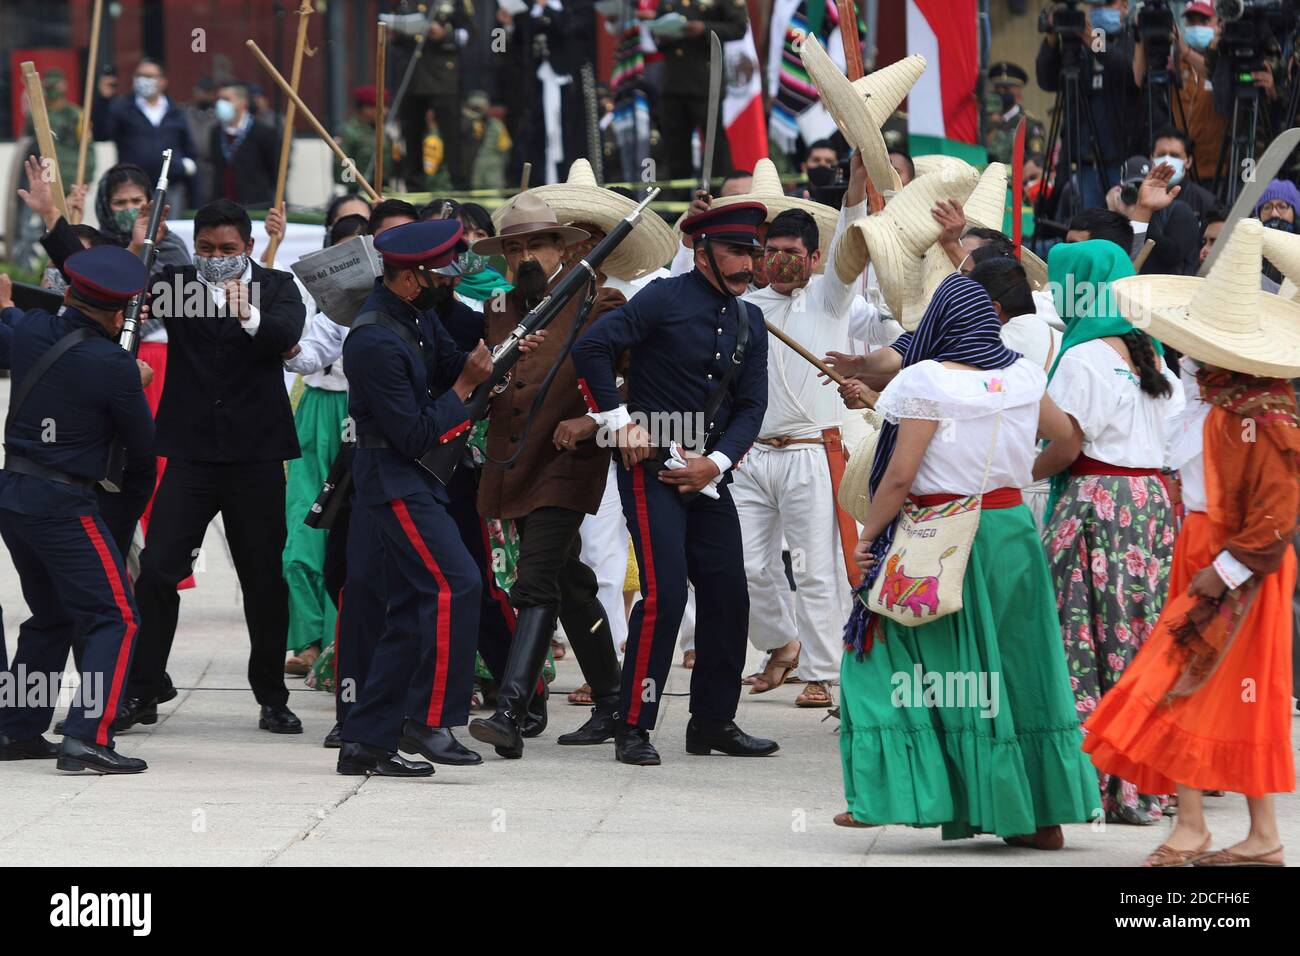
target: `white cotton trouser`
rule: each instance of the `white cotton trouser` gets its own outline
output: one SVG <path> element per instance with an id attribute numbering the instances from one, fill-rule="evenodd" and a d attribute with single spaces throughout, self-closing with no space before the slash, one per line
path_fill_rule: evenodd
<path id="1" fill-rule="evenodd" d="M 614 470 L 617 465 L 611 460 L 604 493 L 597 514 L 585 516 L 580 528 L 580 560 L 594 571 L 597 579 L 599 599 L 608 619 L 616 654 L 627 638 L 627 620 L 624 606 L 623 587 L 626 577 L 630 540 Z"/>
<path id="2" fill-rule="evenodd" d="M 769 652 L 797 638 L 802 644 L 798 674 L 806 681 L 834 682 L 838 679 L 843 627 L 849 610 L 850 592 L 839 539 L 829 468 L 824 446 L 818 444 L 794 445 L 775 450 L 756 443 L 736 470 L 731 490 L 741 524 L 750 605 L 749 639 L 756 648 Z M 796 592 L 790 596 L 782 555 L 783 536 L 789 549 Z"/>

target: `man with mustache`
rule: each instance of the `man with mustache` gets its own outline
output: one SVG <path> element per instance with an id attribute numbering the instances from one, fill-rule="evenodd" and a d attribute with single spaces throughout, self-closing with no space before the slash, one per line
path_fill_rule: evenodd
<path id="1" fill-rule="evenodd" d="M 619 667 L 605 610 L 598 599 L 596 574 L 580 560 L 580 527 L 586 515 L 598 512 L 609 464 L 609 447 L 592 441 L 598 427 L 587 411 L 568 350 L 589 324 L 626 301 L 621 293 L 600 287 L 589 313 L 582 315 L 584 296 L 575 296 L 547 328 L 547 337 L 539 348 L 520 359 L 505 390 L 492 403 L 477 505 L 483 518 L 513 519 L 520 535 L 517 577 L 508 597 L 518 616 L 493 716 L 470 722 L 469 733 L 507 759 L 522 757 L 524 737 L 539 735 L 546 726 L 544 686 L 539 689 L 539 679 L 557 619 L 561 620 L 597 706 L 587 724 L 558 740 L 563 744 L 600 744 L 614 736 Z M 504 254 L 514 278 L 514 289 L 495 298 L 485 310 L 488 342 L 503 340 L 572 267 L 566 261 L 567 245 L 589 239 L 587 231 L 560 224 L 550 205 L 530 191 L 513 199 L 502 216 L 498 236 L 477 240 L 472 251 L 484 255 Z"/>
<path id="2" fill-rule="evenodd" d="M 767 209 L 759 202 L 744 202 L 691 216 L 681 226 L 691 238 L 696 259 L 691 273 L 653 282 L 631 301 L 600 319 L 575 345 L 572 359 L 589 407 L 615 435 L 624 468 L 617 477 L 640 569 L 642 597 L 631 614 L 615 737 L 615 759 L 634 765 L 659 765 L 660 757 L 650 740 L 669 669 L 690 579 L 697 593 L 697 655 L 691 681 L 691 717 L 685 737 L 688 753 L 763 756 L 778 750 L 776 742 L 746 735 L 734 722 L 747 639 L 748 601 L 740 527 L 729 489 L 730 471 L 757 438 L 767 404 L 767 341 L 761 310 L 738 299 L 752 280 L 752 252 Z M 628 353 L 626 407 L 615 382 L 615 365 Z M 654 423 L 657 441 L 629 417 L 629 408 Z"/>

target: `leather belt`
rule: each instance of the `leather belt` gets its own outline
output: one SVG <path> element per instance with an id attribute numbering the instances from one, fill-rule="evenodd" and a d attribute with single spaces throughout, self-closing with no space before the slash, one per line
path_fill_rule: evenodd
<path id="1" fill-rule="evenodd" d="M 356 440 L 356 447 L 359 449 L 385 449 L 391 447 L 390 443 L 384 438 L 380 436 L 375 436 L 359 435 Z"/>
<path id="2" fill-rule="evenodd" d="M 2 469 L 11 472 L 40 478 L 58 483 L 79 487 L 89 490 L 95 488 L 96 480 L 70 474 L 59 470 L 42 465 L 12 452 L 8 452 Z"/>
<path id="3" fill-rule="evenodd" d="M 825 435 L 821 436 L 804 438 L 795 438 L 787 436 L 778 436 L 767 438 L 756 438 L 757 443 L 774 448 L 782 448 L 796 444 L 826 444 Z"/>

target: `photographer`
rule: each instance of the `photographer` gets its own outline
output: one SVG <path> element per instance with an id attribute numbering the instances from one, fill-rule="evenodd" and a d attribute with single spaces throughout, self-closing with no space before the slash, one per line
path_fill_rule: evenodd
<path id="1" fill-rule="evenodd" d="M 1170 183 L 1175 169 L 1166 162 L 1155 166 L 1144 156 L 1134 156 L 1125 162 L 1120 186 L 1112 187 L 1107 196 L 1107 208 L 1127 216 L 1134 233 L 1131 251 L 1135 255 L 1148 238 L 1155 243 L 1140 272 L 1145 274 L 1194 275 L 1199 264 L 1200 228 L 1196 215 L 1189 204 L 1176 201 L 1181 192 L 1181 187 Z"/>
<path id="2" fill-rule="evenodd" d="M 1196 145 L 1193 154 L 1185 157 L 1190 164 L 1185 177 L 1187 182 L 1195 181 L 1204 186 L 1212 185 L 1226 126 L 1226 119 L 1216 111 L 1214 104 L 1214 87 L 1204 53 L 1217 35 L 1218 22 L 1211 4 L 1205 0 L 1195 0 L 1183 9 L 1182 30 L 1176 31 L 1170 67 L 1175 73 L 1174 92 L 1178 100 L 1174 118 L 1164 117 L 1161 125 L 1173 122 L 1186 131 L 1186 138 Z M 1146 49 L 1139 33 L 1134 55 L 1134 78 L 1139 87 L 1145 86 L 1148 63 Z"/>
<path id="3" fill-rule="evenodd" d="M 1119 167 L 1124 158 L 1136 149 L 1144 148 L 1146 134 L 1140 127 L 1127 121 L 1140 114 L 1140 99 L 1133 75 L 1134 38 L 1124 26 L 1128 11 L 1128 0 L 1110 0 L 1104 3 L 1093 2 L 1081 11 L 1077 3 L 1057 4 L 1045 12 L 1039 27 L 1046 32 L 1034 65 L 1039 86 L 1047 92 L 1057 92 L 1062 88 L 1063 42 L 1078 48 L 1080 61 L 1080 90 L 1095 122 L 1105 187 L 1100 185 L 1090 129 L 1085 117 L 1077 118 L 1082 141 L 1076 146 L 1083 165 L 1079 178 L 1084 208 L 1103 207 L 1106 190 L 1119 181 Z M 1082 12 L 1083 29 L 1061 37 L 1057 19 Z"/>
<path id="4" fill-rule="evenodd" d="M 1216 112 L 1227 120 L 1233 116 L 1234 103 L 1243 91 L 1240 84 L 1247 74 L 1257 91 L 1258 111 L 1256 150 L 1260 152 L 1282 130 L 1283 114 L 1288 101 L 1287 72 L 1283 66 L 1283 54 L 1273 19 L 1247 1 L 1242 17 L 1229 22 L 1214 20 L 1215 32 L 1205 51 L 1204 59 L 1213 89 L 1213 104 Z M 1257 48 L 1260 52 L 1250 59 L 1244 53 Z M 1213 175 L 1213 170 L 1200 170 L 1200 178 Z"/>

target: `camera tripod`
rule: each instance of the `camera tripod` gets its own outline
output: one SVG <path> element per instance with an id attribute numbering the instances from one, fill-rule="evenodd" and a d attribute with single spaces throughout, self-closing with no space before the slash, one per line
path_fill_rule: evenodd
<path id="1" fill-rule="evenodd" d="M 1083 209 L 1082 180 L 1084 173 L 1082 134 L 1086 125 L 1095 173 L 1102 195 L 1107 189 L 1104 161 L 1101 152 L 1097 124 L 1087 97 L 1081 87 L 1082 55 L 1082 39 L 1076 36 L 1060 34 L 1061 54 L 1060 82 L 1044 153 L 1044 157 L 1051 157 L 1060 143 L 1061 149 L 1052 171 L 1052 189 L 1040 191 L 1034 210 L 1035 222 L 1049 222 L 1045 215 L 1050 203 L 1056 203 L 1053 211 L 1057 226 L 1062 233 L 1071 218 Z"/>

